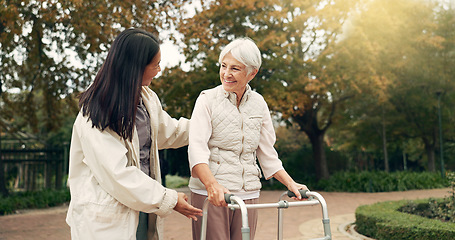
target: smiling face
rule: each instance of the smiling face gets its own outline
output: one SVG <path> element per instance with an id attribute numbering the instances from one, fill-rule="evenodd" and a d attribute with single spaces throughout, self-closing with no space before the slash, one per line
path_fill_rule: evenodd
<path id="1" fill-rule="evenodd" d="M 220 79 L 223 87 L 226 91 L 230 92 L 234 92 L 237 96 L 237 103 L 239 103 L 245 91 L 247 83 L 252 80 L 258 71 L 259 70 L 255 69 L 249 73 L 246 66 L 234 58 L 231 53 L 227 53 L 224 57 L 221 63 L 220 70 Z"/>
<path id="2" fill-rule="evenodd" d="M 143 75 L 142 82 L 142 86 L 149 86 L 154 77 L 161 71 L 160 65 L 161 57 L 161 53 L 159 50 L 158 52 L 152 60 L 145 68 Z"/>

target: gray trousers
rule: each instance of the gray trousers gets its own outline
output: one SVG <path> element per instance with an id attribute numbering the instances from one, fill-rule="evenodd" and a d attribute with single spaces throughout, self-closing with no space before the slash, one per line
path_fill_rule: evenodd
<path id="1" fill-rule="evenodd" d="M 139 221 L 137 230 L 136 235 L 136 240 L 158 239 L 158 235 L 156 227 L 157 215 L 156 215 L 152 213 L 148 213 L 140 212 L 139 215 Z"/>
<path id="2" fill-rule="evenodd" d="M 139 240 L 147 240 L 148 224 L 148 214 L 143 212 L 139 212 L 139 222 L 136 235 L 136 239 Z"/>
<path id="3" fill-rule="evenodd" d="M 207 229 L 206 240 L 242 240 L 242 235 L 241 230 L 242 224 L 241 213 L 239 209 L 232 210 L 225 207 L 216 207 L 210 204 L 208 207 Z M 248 209 L 248 222 L 250 229 L 250 239 L 254 240 L 258 216 L 258 209 Z M 193 240 L 200 240 L 202 217 L 199 216 L 197 221 L 192 220 L 192 232 Z M 201 209 L 207 196 L 191 193 L 191 204 L 195 207 Z M 246 204 L 258 204 L 260 199 L 256 198 L 255 199 L 245 200 Z"/>

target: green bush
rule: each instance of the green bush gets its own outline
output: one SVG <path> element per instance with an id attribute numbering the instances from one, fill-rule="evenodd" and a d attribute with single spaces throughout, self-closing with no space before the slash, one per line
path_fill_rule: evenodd
<path id="1" fill-rule="evenodd" d="M 188 186 L 188 182 L 189 182 L 188 178 L 184 177 L 181 177 L 177 175 L 166 175 L 166 186 L 167 188 L 171 188 L 173 189 Z"/>
<path id="2" fill-rule="evenodd" d="M 447 221 L 455 223 L 455 219 L 453 203 L 448 199 L 429 199 L 429 202 L 419 203 L 419 204 L 414 201 L 410 201 L 405 205 L 400 208 L 399 207 L 399 211 L 406 213 L 413 214 L 432 219 L 436 219 L 444 221 Z"/>
<path id="3" fill-rule="evenodd" d="M 342 192 L 378 192 L 403 191 L 421 189 L 427 189 L 442 188 L 450 186 L 449 180 L 441 177 L 439 173 L 423 172 L 408 172 L 410 171 L 388 173 L 383 171 L 368 171 L 356 172 L 348 171 L 344 172 L 342 171 L 334 174 L 328 179 L 317 182 L 313 179 L 301 180 L 295 180 L 306 185 L 313 191 Z M 278 180 L 266 180 L 262 179 L 263 186 L 262 190 L 287 190 Z"/>
<path id="4" fill-rule="evenodd" d="M 428 172 L 413 172 L 405 171 L 388 173 L 383 171 L 363 171 L 361 172 L 338 172 L 334 174 L 328 179 L 319 181 L 314 188 L 325 191 L 354 192 L 379 192 L 400 191 L 404 191 L 416 189 L 428 189 L 448 187 L 450 182 L 446 179 L 441 177 L 438 173 Z"/>
<path id="5" fill-rule="evenodd" d="M 356 228 L 359 233 L 379 240 L 384 239 L 390 240 L 407 239 L 421 240 L 433 239 L 444 240 L 455 239 L 455 223 L 444 222 L 398 211 L 398 209 L 407 204 L 408 200 L 402 200 L 400 201 L 391 201 L 378 203 L 371 205 L 367 205 L 361 206 L 356 209 Z M 417 200 L 416 202 L 421 203 L 429 200 Z"/>
<path id="6" fill-rule="evenodd" d="M 418 203 L 411 201 L 407 204 L 399 209 L 402 212 L 413 214 L 429 218 L 452 222 L 455 223 L 455 172 L 448 172 L 446 176 L 450 183 L 451 187 L 450 195 L 443 199 L 429 199 L 429 202 Z"/>
<path id="7" fill-rule="evenodd" d="M 23 209 L 43 208 L 56 206 L 64 203 L 70 201 L 70 194 L 69 189 L 53 190 L 46 189 L 41 191 L 31 192 L 21 192 L 13 193 L 7 197 L 0 197 L 0 215 L 4 215 L 13 213 L 18 210 Z"/>
<path id="8" fill-rule="evenodd" d="M 280 146 L 281 149 L 276 148 L 279 153 L 280 159 L 282 159 L 284 167 L 289 174 L 295 181 L 308 183 L 316 180 L 315 167 L 313 153 L 311 146 L 305 145 L 298 149 L 283 151 L 284 146 Z M 340 153 L 339 151 L 334 151 L 327 147 L 326 146 L 325 150 L 329 173 L 332 174 L 338 171 L 348 170 L 348 158 Z"/>

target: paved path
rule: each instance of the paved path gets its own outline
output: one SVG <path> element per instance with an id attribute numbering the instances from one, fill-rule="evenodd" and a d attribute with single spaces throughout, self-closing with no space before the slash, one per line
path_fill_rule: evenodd
<path id="1" fill-rule="evenodd" d="M 361 205 L 370 204 L 383 201 L 393 200 L 412 199 L 449 196 L 449 188 L 444 189 L 422 190 L 400 192 L 376 193 L 351 193 L 319 192 L 327 202 L 332 235 L 332 239 L 339 240 L 360 239 L 346 233 L 343 228 L 356 220 L 354 214 L 356 208 Z M 58 207 L 42 210 L 29 210 L 14 215 L 0 216 L 0 240 L 25 240 L 32 239 L 63 240 L 70 239 L 70 230 L 65 221 L 67 206 Z M 321 217 L 321 209 L 319 205 L 284 209 L 284 231 L 283 235 L 285 240 L 299 240 L 322 237 L 323 233 Z M 185 240 L 191 238 L 191 231 L 190 220 L 177 213 L 172 213 L 165 221 L 166 240 Z M 256 236 L 256 240 L 271 240 L 276 239 L 277 231 L 277 209 L 260 209 L 258 226 Z M 277 202 L 282 191 L 261 191 L 260 203 L 272 203 Z M 178 191 L 188 192 L 187 188 Z"/>

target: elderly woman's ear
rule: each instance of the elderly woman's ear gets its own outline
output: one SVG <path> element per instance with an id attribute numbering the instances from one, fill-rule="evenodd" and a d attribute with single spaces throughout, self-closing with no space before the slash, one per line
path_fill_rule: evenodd
<path id="1" fill-rule="evenodd" d="M 248 78 L 249 79 L 248 82 L 250 82 L 253 78 L 254 80 L 254 78 L 258 72 L 258 69 L 254 69 L 250 72 L 252 73 L 249 73 Z"/>

